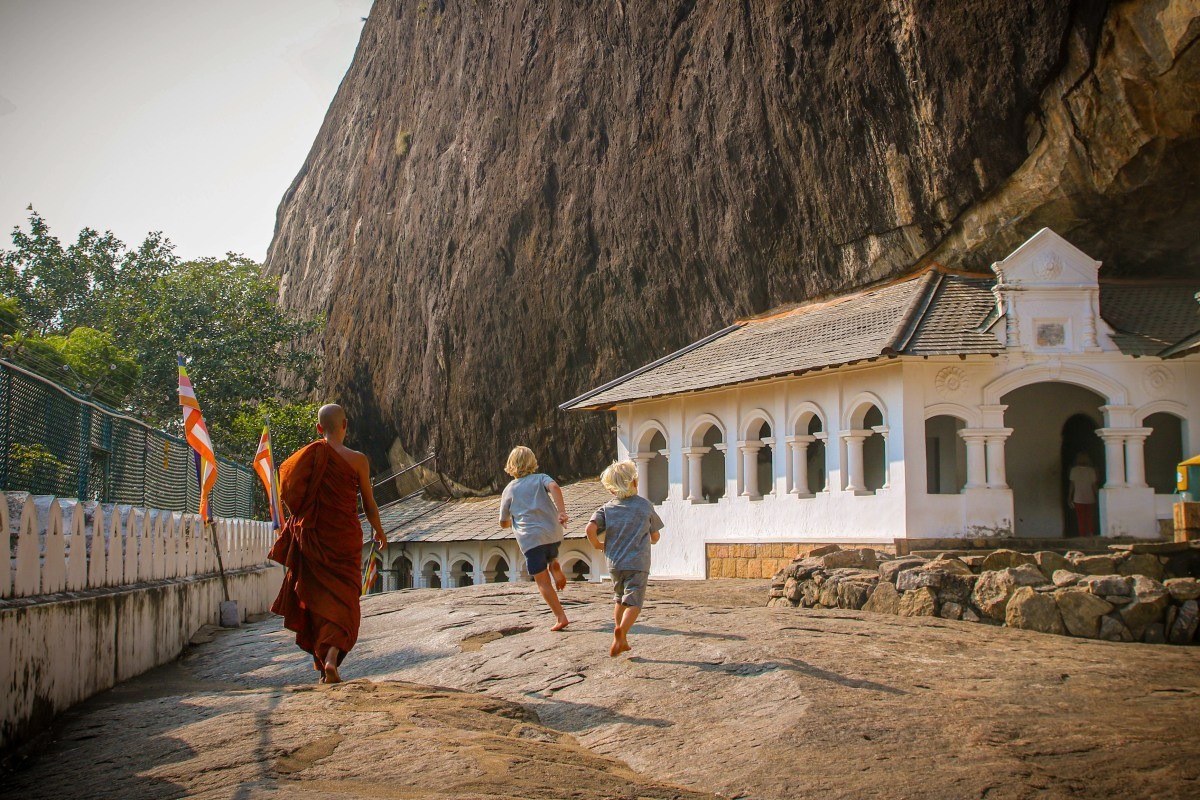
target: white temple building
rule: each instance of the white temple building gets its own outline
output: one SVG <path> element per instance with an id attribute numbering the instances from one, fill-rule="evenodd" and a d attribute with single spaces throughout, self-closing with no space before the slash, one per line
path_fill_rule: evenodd
<path id="1" fill-rule="evenodd" d="M 991 536 L 1061 537 L 1075 527 L 1067 502 L 1067 472 L 1078 454 L 1086 452 L 1104 480 L 1099 499 L 1100 533 L 1106 536 L 1156 537 L 1170 522 L 1175 464 L 1200 450 L 1200 280 L 1098 280 L 1099 263 L 1045 228 L 982 276 L 936 266 L 883 286 L 742 321 L 564 404 L 563 409 L 615 411 L 618 455 L 638 462 L 641 490 L 656 506 L 667 528 L 654 551 L 654 574 L 663 577 L 706 577 L 708 547 L 725 543 L 893 543 L 897 539 Z"/>

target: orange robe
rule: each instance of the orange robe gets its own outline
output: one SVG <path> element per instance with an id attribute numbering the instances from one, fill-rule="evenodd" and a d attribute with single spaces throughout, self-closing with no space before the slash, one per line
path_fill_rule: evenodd
<path id="1" fill-rule="evenodd" d="M 284 617 L 285 627 L 295 632 L 297 646 L 313 655 L 317 670 L 324 669 L 323 657 L 331 645 L 339 650 L 339 664 L 357 641 L 360 624 L 361 559 L 363 535 L 357 511 L 358 475 L 346 461 L 323 440 L 315 441 L 290 457 L 280 467 L 281 498 L 292 514 L 283 525 L 269 556 L 286 567 L 285 579 L 271 611 Z"/>

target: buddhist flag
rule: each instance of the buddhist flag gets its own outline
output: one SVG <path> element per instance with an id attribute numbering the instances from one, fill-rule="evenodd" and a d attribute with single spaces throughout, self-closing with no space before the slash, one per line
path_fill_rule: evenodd
<path id="1" fill-rule="evenodd" d="M 264 427 L 252 466 L 259 476 L 264 486 L 269 500 L 271 519 L 275 529 L 280 528 L 282 522 L 280 505 L 278 479 L 274 464 L 269 427 L 269 422 Z"/>
<path id="2" fill-rule="evenodd" d="M 361 590 L 361 595 L 366 596 L 374 585 L 378 576 L 379 570 L 379 566 L 382 561 L 382 554 L 381 549 L 377 541 L 373 540 L 370 549 L 363 572 L 363 580 Z"/>
<path id="3" fill-rule="evenodd" d="M 199 513 L 204 522 L 211 522 L 212 518 L 209 506 L 209 496 L 217 478 L 217 465 L 214 451 L 192 384 L 186 372 L 183 357 L 178 355 L 179 388 L 179 398 L 183 413 L 185 438 L 194 451 L 198 482 L 200 488 Z"/>

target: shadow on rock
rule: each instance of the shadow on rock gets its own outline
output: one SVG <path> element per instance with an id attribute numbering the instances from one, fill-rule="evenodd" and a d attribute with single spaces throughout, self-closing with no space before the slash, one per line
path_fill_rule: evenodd
<path id="1" fill-rule="evenodd" d="M 754 677 L 775 670 L 789 671 L 820 680 L 829 681 L 848 688 L 864 689 L 897 695 L 908 694 L 903 690 L 895 687 L 866 680 L 850 678 L 838 673 L 816 667 L 801 660 L 793 658 L 776 659 L 764 662 L 711 662 L 644 658 L 640 656 L 632 656 L 628 660 L 634 663 L 655 664 L 692 667 L 703 672 L 721 673 L 737 677 Z"/>

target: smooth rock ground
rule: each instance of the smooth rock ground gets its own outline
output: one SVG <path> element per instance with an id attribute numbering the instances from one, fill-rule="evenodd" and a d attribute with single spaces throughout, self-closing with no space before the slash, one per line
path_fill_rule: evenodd
<path id="1" fill-rule="evenodd" d="M 632 654 L 610 660 L 611 608 L 604 586 L 573 584 L 566 591 L 573 625 L 556 635 L 531 586 L 487 585 L 449 592 L 405 591 L 367 599 L 361 643 L 344 666 L 345 677 L 374 680 L 329 688 L 315 687 L 311 666 L 274 619 L 214 637 L 168 671 L 129 682 L 66 718 L 32 764 L 4 781 L 6 795 L 25 798 L 98 797 L 688 797 L 686 790 L 754 798 L 1194 797 L 1200 794 L 1200 739 L 1165 732 L 1190 730 L 1200 708 L 1200 650 L 1074 639 L 936 618 L 909 618 L 850 611 L 765 608 L 766 581 L 652 583 L 643 623 L 634 628 Z M 412 684 L 454 687 L 472 695 L 426 689 Z"/>

